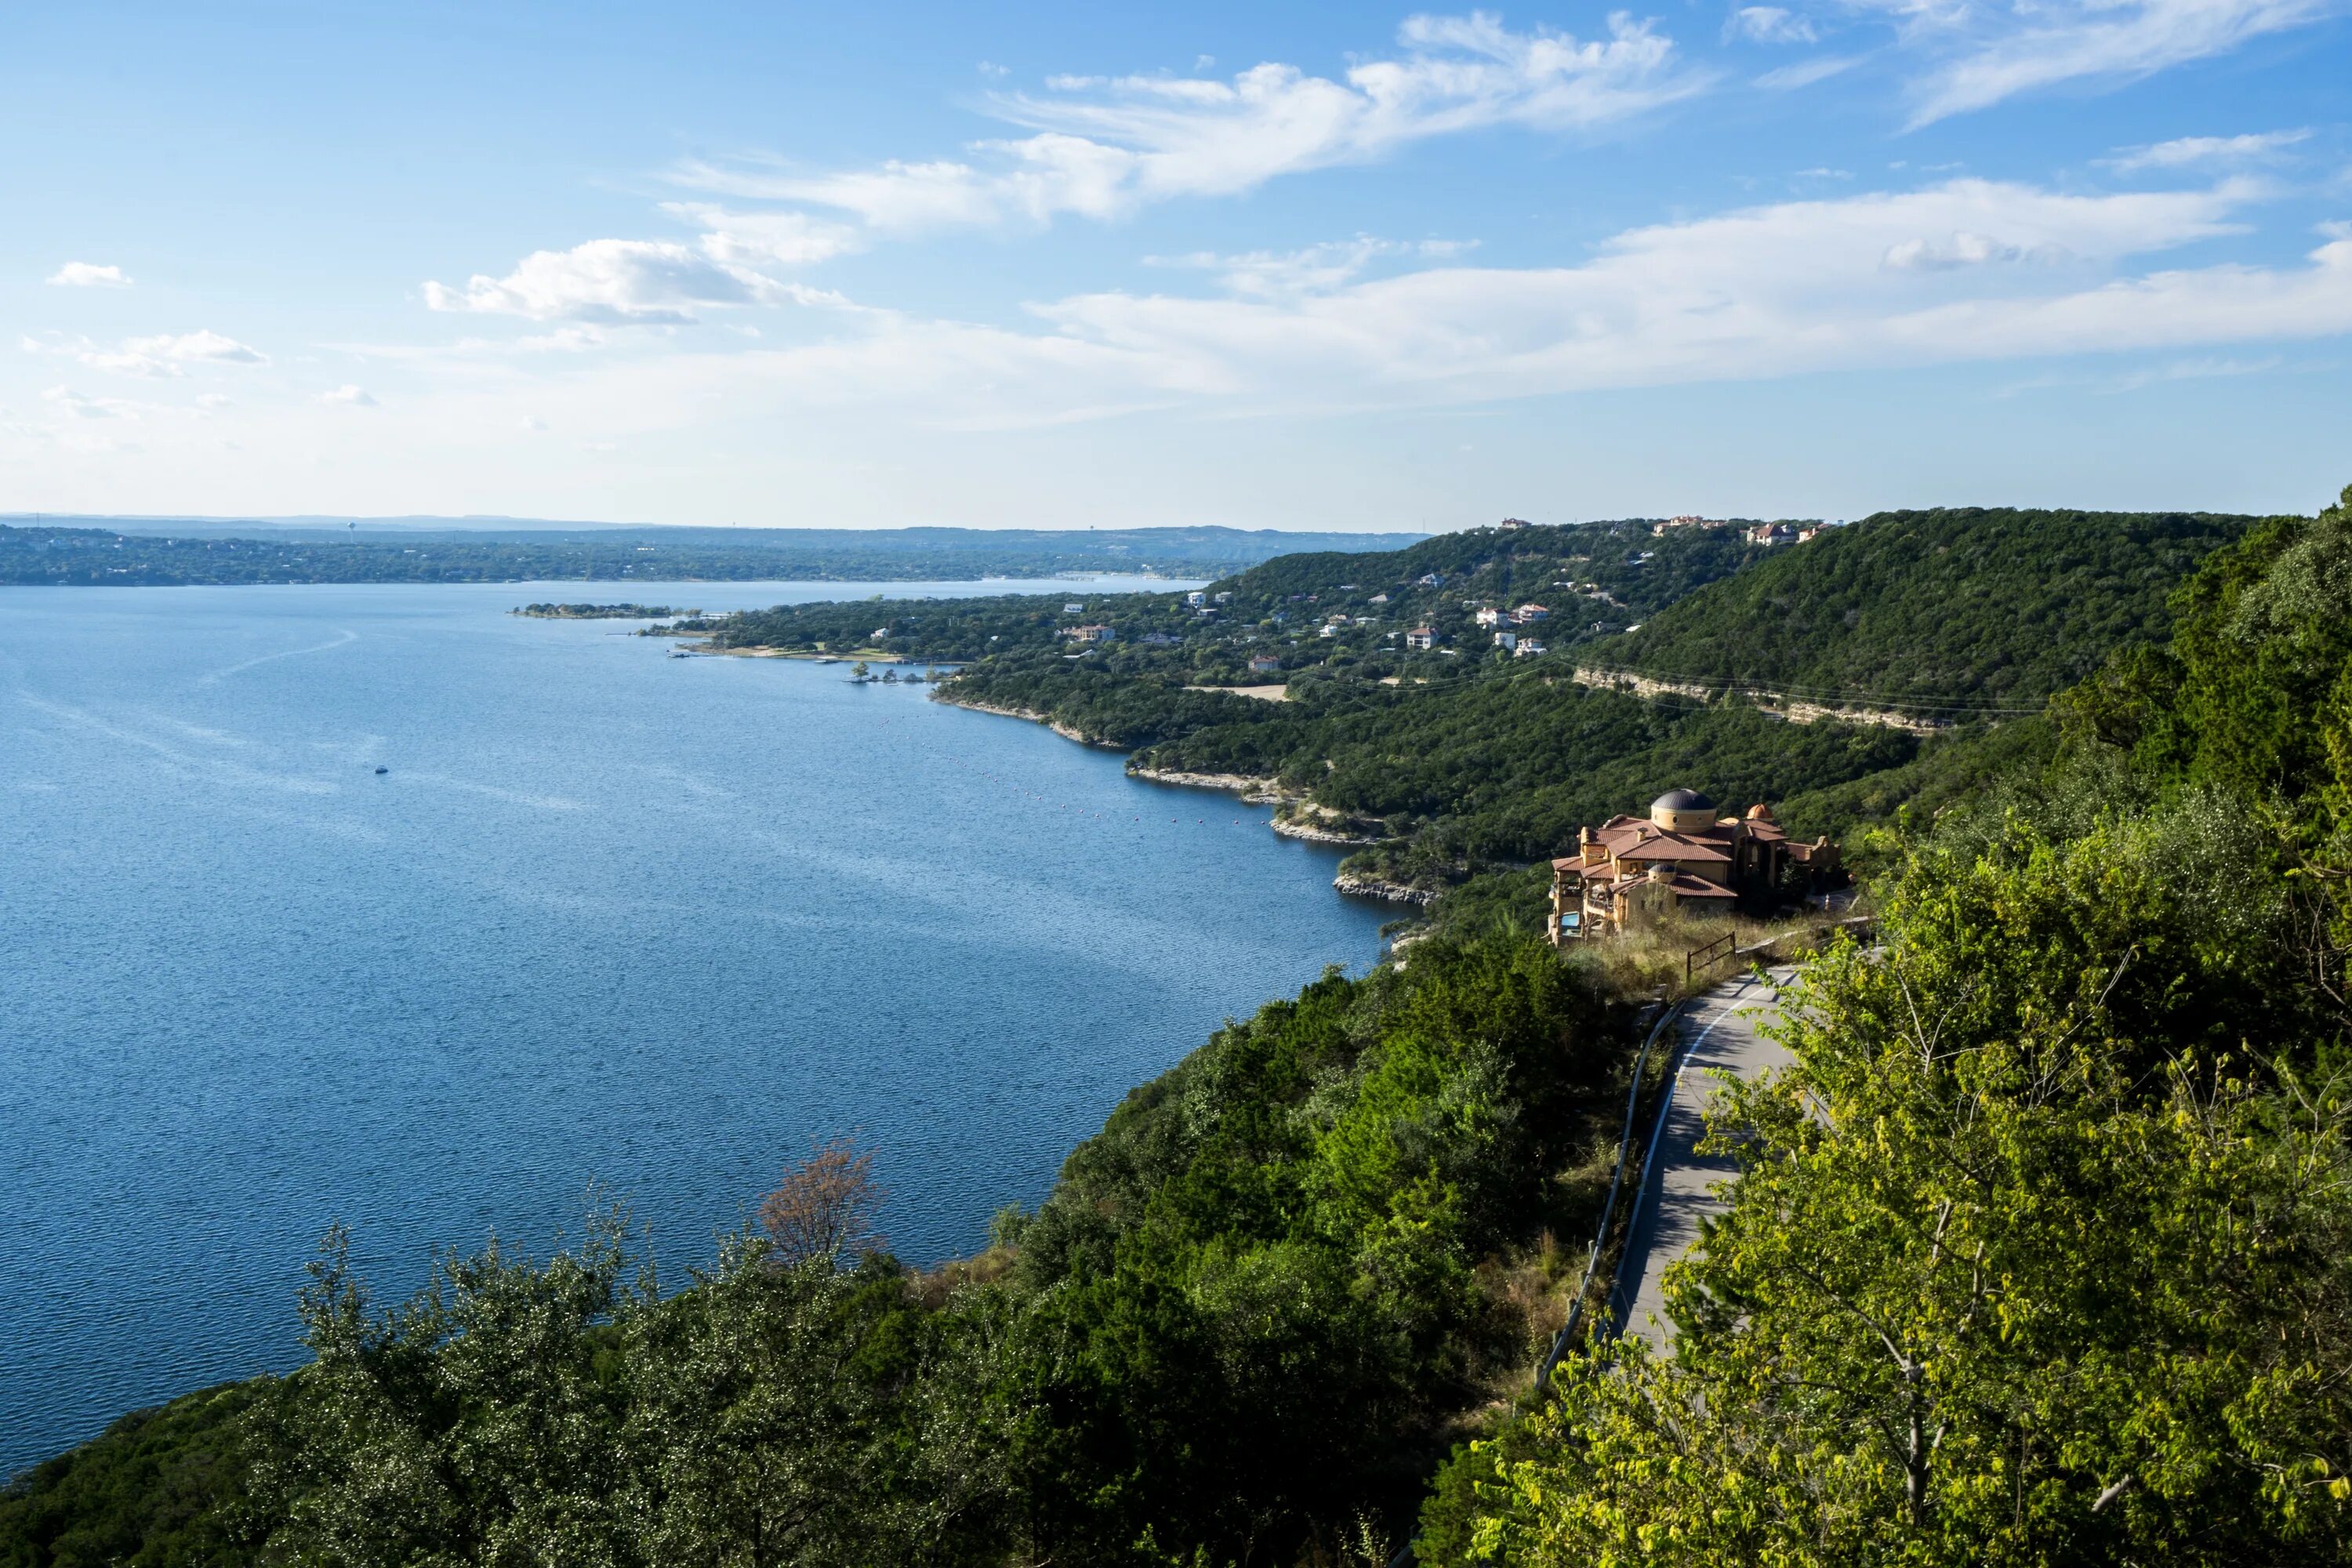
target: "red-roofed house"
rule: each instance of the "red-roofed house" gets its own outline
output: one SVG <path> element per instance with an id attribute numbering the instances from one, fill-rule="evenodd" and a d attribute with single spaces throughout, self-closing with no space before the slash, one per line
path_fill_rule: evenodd
<path id="1" fill-rule="evenodd" d="M 1577 853 L 1553 861 L 1552 933 L 1555 943 L 1622 931 L 1667 912 L 1728 913 L 1744 900 L 1762 903 L 1788 894 L 1796 882 L 1817 882 L 1838 870 L 1839 850 L 1824 837 L 1811 844 L 1791 843 L 1767 805 L 1758 804 L 1739 816 L 1718 816 L 1714 802 L 1694 791 L 1677 788 L 1657 798 L 1647 819 L 1619 815 L 1597 829 L 1581 829 Z"/>

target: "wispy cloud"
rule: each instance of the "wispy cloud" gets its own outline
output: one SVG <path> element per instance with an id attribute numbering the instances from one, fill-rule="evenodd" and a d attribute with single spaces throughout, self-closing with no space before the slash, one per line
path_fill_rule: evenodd
<path id="1" fill-rule="evenodd" d="M 1725 25 L 1724 36 L 1727 40 L 1740 39 L 1761 44 L 1785 44 L 1814 41 L 1818 36 L 1811 20 L 1779 5 L 1744 5 L 1734 10 Z"/>
<path id="2" fill-rule="evenodd" d="M 91 288 L 129 288 L 132 282 L 119 266 L 96 264 L 81 261 L 68 261 L 47 278 L 46 282 L 53 286 Z"/>
<path id="3" fill-rule="evenodd" d="M 1237 296 L 1262 298 L 1290 297 L 1329 290 L 1355 279 L 1377 261 L 1384 258 L 1428 261 L 1457 258 L 1475 248 L 1475 242 L 1433 240 L 1408 243 L 1360 236 L 1350 241 L 1328 243 L 1289 251 L 1261 251 L 1230 255 L 1203 252 L 1181 256 L 1147 258 L 1148 265 L 1214 272 L 1222 287 Z"/>
<path id="4" fill-rule="evenodd" d="M 1762 73 L 1755 79 L 1754 85 L 1766 89 L 1782 91 L 1798 89 L 1843 73 L 1864 63 L 1864 56 L 1822 56 Z"/>
<path id="5" fill-rule="evenodd" d="M 2128 173 L 2155 169 L 2168 171 L 2200 165 L 2240 164 L 2271 159 L 2287 148 L 2308 140 L 2312 133 L 2307 128 L 2231 136 L 2200 136 L 2180 138 L 2125 151 L 2115 157 L 2099 161 L 2104 166 Z"/>
<path id="6" fill-rule="evenodd" d="M 1547 29 L 1516 32 L 1484 12 L 1465 16 L 1415 16 L 1401 27 L 1396 58 L 1360 62 L 1335 80 L 1282 64 L 1261 64 L 1230 77 L 1054 77 L 1040 93 L 1001 93 L 987 100 L 991 113 L 1034 134 L 974 142 L 958 155 L 816 174 L 753 165 L 688 164 L 677 173 L 683 183 L 718 194 L 844 213 L 867 229 L 886 233 L 1050 221 L 1064 215 L 1111 219 L 1153 201 L 1244 193 L 1285 174 L 1378 160 L 1412 142 L 1508 123 L 1554 132 L 1589 130 L 1625 120 L 1703 90 L 1712 79 L 1678 59 L 1671 39 L 1622 12 L 1610 17 L 1606 37 L 1586 40 Z"/>
<path id="7" fill-rule="evenodd" d="M 359 385 L 347 384 L 317 395 L 321 405 L 365 407 L 376 407 L 379 400 Z"/>
<path id="8" fill-rule="evenodd" d="M 175 377 L 184 375 L 189 365 L 196 363 L 267 365 L 268 357 L 251 346 L 207 329 L 182 334 L 161 334 L 127 339 L 111 348 L 89 340 L 54 335 L 46 339 L 22 338 L 19 344 L 26 353 L 68 359 L 110 373 L 147 377 Z"/>
<path id="9" fill-rule="evenodd" d="M 689 323 L 698 309 L 736 307 L 760 302 L 772 295 L 770 280 L 744 267 L 717 260 L 699 249 L 674 242 L 597 239 L 566 249 L 532 252 L 504 278 L 476 274 L 461 290 L 431 281 L 425 285 L 425 304 L 434 310 L 514 315 L 538 321 L 563 320 L 608 325 Z"/>
<path id="10" fill-rule="evenodd" d="M 534 383 L 530 403 L 464 420 L 488 427 L 543 409 L 558 427 L 590 438 L 633 435 L 647 425 L 614 426 L 612 408 L 625 405 L 632 421 L 688 423 L 712 405 L 775 417 L 836 417 L 952 429 L 1052 426 L 1156 409 L 1218 415 L 1473 405 L 1545 395 L 1864 369 L 2146 351 L 2208 352 L 2352 332 L 2352 238 L 2331 238 L 2297 265 L 2149 268 L 2148 258 L 2238 228 L 2260 189 L 2242 181 L 2200 190 L 2074 195 L 2014 183 L 1958 179 L 1912 191 L 1776 204 L 1621 232 L 1585 263 L 1559 268 L 1481 268 L 1356 240 L 1299 252 L 1174 258 L 1217 279 L 1212 295 L 1085 293 L 1034 303 L 1025 330 L 857 306 L 834 312 L 815 341 L 718 354 L 667 352 L 619 365 L 588 360 L 562 391 Z M 1408 264 L 1368 277 L 1373 259 Z"/>
<path id="11" fill-rule="evenodd" d="M 2310 25 L 2345 13 L 2345 0 L 2061 0 L 2011 8 L 1977 0 L 1863 0 L 1871 8 L 1892 12 L 1902 21 L 1906 42 L 1941 58 L 1915 83 L 1916 104 L 1909 123 L 1915 128 L 1948 117 L 1983 109 L 2014 96 L 2067 82 L 2135 79 L 2194 60 L 2231 52 L 2254 37 Z"/>

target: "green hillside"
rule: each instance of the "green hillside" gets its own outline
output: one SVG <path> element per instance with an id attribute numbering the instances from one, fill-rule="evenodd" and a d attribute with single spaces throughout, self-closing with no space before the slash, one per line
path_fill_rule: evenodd
<path id="1" fill-rule="evenodd" d="M 768 1222 L 669 1295 L 637 1284 L 617 1219 L 554 1258 L 447 1256 L 430 1292 L 377 1310 L 332 1237 L 299 1305 L 314 1361 L 296 1373 L 175 1401 L 0 1488 L 0 1563 L 788 1563 L 1372 1568 L 1409 1539 L 1425 1568 L 1911 1564 L 2352 1564 L 2352 492 L 2323 516 L 2267 521 L 2216 553 L 2163 605 L 2164 638 L 2112 623 L 2105 660 L 2031 721 L 1942 734 L 1772 721 L 1739 704 L 1644 703 L 1505 661 L 1420 689 L 1317 677 L 1289 711 L 1197 692 L 1184 754 L 1204 761 L 1255 710 L 1348 792 L 1506 827 L 1521 800 L 1565 812 L 1662 766 L 1799 779 L 1897 827 L 1874 883 L 1874 940 L 1830 946 L 1798 981 L 1786 1072 L 1726 1089 L 1715 1126 L 1739 1165 L 1726 1211 L 1666 1280 L 1675 1355 L 1600 1333 L 1573 1344 L 1540 1394 L 1532 1378 L 1575 1290 L 1613 1164 L 1641 1003 L 1685 981 L 1612 943 L 1559 955 L 1494 899 L 1359 979 L 1335 973 L 1224 1028 L 1113 1112 L 1035 1212 L 1007 1211 L 983 1257 L 926 1274 Z M 1167 674 L 1016 658 L 1039 699 L 1147 726 Z"/>
<path id="2" fill-rule="evenodd" d="M 2212 551 L 2243 535 L 2257 519 L 2208 514 L 2138 514 L 1969 508 L 1881 513 L 1800 545 L 1781 546 L 1750 570 L 1665 607 L 1634 631 L 1591 645 L 1585 659 L 1660 679 L 1757 687 L 1850 707 L 1902 704 L 1947 709 L 2034 709 L 2051 694 L 2090 675 L 2115 647 L 2162 641 L 2169 626 L 2164 600 Z"/>

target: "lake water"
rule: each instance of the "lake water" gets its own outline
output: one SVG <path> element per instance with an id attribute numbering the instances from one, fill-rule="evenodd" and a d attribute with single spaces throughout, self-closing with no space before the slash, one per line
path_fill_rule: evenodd
<path id="1" fill-rule="evenodd" d="M 625 623 L 526 621 L 503 612 L 530 599 L 614 596 L 614 584 L 0 590 L 0 1171 L 15 1215 L 0 1232 L 0 1475 L 90 1435 L 122 1410 L 300 1360 L 293 1294 L 320 1233 L 340 1218 L 382 1300 L 415 1287 L 437 1247 L 478 1247 L 493 1230 L 538 1255 L 579 1230 L 592 1183 L 628 1201 L 674 1281 L 819 1137 L 854 1131 L 876 1148 L 888 1241 L 917 1263 L 976 1249 L 996 1208 L 1042 1196 L 1066 1154 L 1134 1084 L 1171 1065 L 1226 1016 L 1377 953 L 1382 910 L 1332 893 L 1333 855 L 1268 833 L 1265 809 L 1128 780 L 1118 759 L 1029 724 L 933 704 L 916 688 L 849 685 L 840 666 L 735 658 L 673 659 Z M 1006 592 L 1010 584 L 646 584 L 633 593 L 712 608 L 888 593 Z"/>

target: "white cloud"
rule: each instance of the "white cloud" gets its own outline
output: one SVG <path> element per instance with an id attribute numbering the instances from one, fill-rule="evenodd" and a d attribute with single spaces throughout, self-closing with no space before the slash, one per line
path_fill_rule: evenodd
<path id="1" fill-rule="evenodd" d="M 128 340 L 124 346 L 127 352 L 153 359 L 176 363 L 199 362 L 257 364 L 268 363 L 267 357 L 252 347 L 207 329 L 183 334 L 165 334 Z"/>
<path id="2" fill-rule="evenodd" d="M 2008 6 L 1975 0 L 1861 0 L 1861 4 L 1896 14 L 1905 25 L 1906 41 L 1946 58 L 1917 82 L 1913 127 L 1990 106 L 2023 92 L 2080 79 L 2135 79 L 2186 62 L 2231 52 L 2253 37 L 2312 24 L 2343 13 L 2345 0 L 2044 0 Z"/>
<path id="3" fill-rule="evenodd" d="M 215 393 L 205 393 L 198 395 L 195 401 L 199 407 L 208 410 L 215 410 L 233 405 L 233 400 L 225 395 Z"/>
<path id="4" fill-rule="evenodd" d="M 1323 244 L 1286 252 L 1260 251 L 1229 256 L 1205 252 L 1170 258 L 1147 258 L 1147 264 L 1213 272 L 1227 291 L 1241 296 L 1269 298 L 1328 291 L 1360 276 L 1379 258 L 1411 258 L 1425 261 L 1457 258 L 1475 248 L 1475 242 L 1433 240 L 1407 243 L 1360 236 L 1351 241 Z"/>
<path id="5" fill-rule="evenodd" d="M 2121 280 L 2110 275 L 2124 260 L 2230 231 L 2247 188 L 2084 196 L 1965 179 L 1914 193 L 1783 204 L 1625 232 L 1584 266 L 1536 269 L 1434 268 L 1290 300 L 1087 295 L 1037 309 L 1063 338 L 1150 361 L 1156 384 L 1214 389 L 1239 401 L 1452 402 L 1684 381 L 1751 379 L 1821 369 L 2227 340 L 2235 333 L 2314 335 L 2352 328 L 2352 244 L 2316 252 L 2312 268 L 2282 274 L 2228 268 Z M 2031 269 L 1992 268 L 2001 258 L 2037 260 Z"/>
<path id="6" fill-rule="evenodd" d="M 1483 12 L 1466 16 L 1414 16 L 1401 27 L 1399 57 L 1357 63 L 1339 81 L 1269 62 L 1221 80 L 1198 77 L 1052 77 L 1044 94 L 1005 93 L 989 100 L 992 113 L 1034 134 L 973 143 L 964 158 L 889 162 L 869 169 L 815 174 L 695 163 L 679 171 L 682 182 L 719 193 L 844 212 L 869 229 L 891 233 L 1050 220 L 1062 215 L 1112 218 L 1151 201 L 1244 193 L 1283 174 L 1377 160 L 1416 141 L 1506 124 L 1567 132 L 1612 123 L 1702 90 L 1710 79 L 1677 61 L 1671 40 L 1622 12 L 1609 17 L 1607 37 L 1585 41 L 1548 29 L 1514 33 Z"/>
<path id="7" fill-rule="evenodd" d="M 138 416 L 138 405 L 126 400 L 86 395 L 62 384 L 46 389 L 42 395 L 43 400 L 64 414 L 76 418 L 93 419 Z"/>
<path id="8" fill-rule="evenodd" d="M 1817 36 L 1811 21 L 1782 7 L 1764 5 L 1741 6 L 1734 10 L 1725 25 L 1724 35 L 1727 40 L 1738 38 L 1762 44 L 1813 42 Z"/>
<path id="9" fill-rule="evenodd" d="M 119 266 L 95 264 L 80 261 L 68 261 L 46 279 L 48 284 L 68 287 L 128 288 L 133 282 Z"/>
<path id="10" fill-rule="evenodd" d="M 72 359 L 88 366 L 115 374 L 149 377 L 184 376 L 188 363 L 260 365 L 268 363 L 267 356 L 252 347 L 207 329 L 192 332 L 133 337 L 110 349 L 85 338 L 52 337 L 45 342 L 26 336 L 20 339 L 20 346 L 27 353 Z"/>
<path id="11" fill-rule="evenodd" d="M 1843 73 L 1863 63 L 1863 57 L 1853 56 L 1840 57 L 1823 56 L 1765 72 L 1755 79 L 1754 85 L 1769 90 L 1795 90 Z"/>
<path id="12" fill-rule="evenodd" d="M 1900 241 L 1887 248 L 1882 265 L 1895 270 L 1923 271 L 1942 270 L 2021 260 L 2029 254 L 2024 248 L 1979 234 L 1958 231 L 1946 237 L 1935 239 L 1918 237 Z"/>
<path id="13" fill-rule="evenodd" d="M 461 292 L 435 281 L 425 284 L 426 305 L 436 310 L 517 315 L 537 321 L 566 320 L 603 325 L 691 323 L 695 309 L 747 305 L 774 297 L 776 286 L 748 268 L 716 260 L 694 248 L 672 242 L 599 239 L 562 251 L 541 250 L 527 257 L 504 279 L 476 274 Z"/>
<path id="14" fill-rule="evenodd" d="M 855 227 L 793 211 L 743 212 L 703 203 L 667 203 L 662 210 L 704 229 L 698 245 L 704 257 L 723 266 L 807 265 L 830 259 L 857 247 L 859 237 Z"/>
<path id="15" fill-rule="evenodd" d="M 323 405 L 372 407 L 378 406 L 378 399 L 358 385 L 347 384 L 318 395 L 318 401 Z"/>
<path id="16" fill-rule="evenodd" d="M 2100 161 L 2104 165 L 2126 173 L 2154 169 L 2168 170 L 2201 165 L 2243 163 L 2269 159 L 2285 149 L 2307 140 L 2313 133 L 2306 128 L 2287 131 L 2225 136 L 2200 136 L 2179 138 L 2123 152 L 2116 157 Z"/>
<path id="17" fill-rule="evenodd" d="M 1035 304 L 1028 331 L 852 306 L 833 315 L 830 336 L 794 345 L 724 354 L 670 353 L 622 364 L 591 361 L 560 390 L 534 383 L 530 396 L 561 428 L 607 437 L 693 425 L 719 405 L 736 417 L 838 417 L 955 430 L 1051 426 L 1158 409 L 1218 414 L 1470 405 L 1567 392 L 1781 377 L 1833 371 L 2154 350 L 2194 353 L 2352 332 L 2352 239 L 2333 239 L 2296 266 L 2147 269 L 2145 258 L 2233 230 L 2260 190 L 2239 181 L 2203 190 L 2069 195 L 2023 184 L 1963 179 L 1909 192 L 1774 204 L 1623 232 L 1575 267 L 1483 269 L 1452 261 L 1378 278 L 1357 273 L 1360 240 L 1290 256 L 1182 258 L 1217 275 L 1222 291 L 1205 298 L 1095 292 Z"/>

